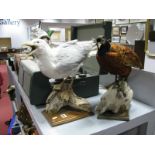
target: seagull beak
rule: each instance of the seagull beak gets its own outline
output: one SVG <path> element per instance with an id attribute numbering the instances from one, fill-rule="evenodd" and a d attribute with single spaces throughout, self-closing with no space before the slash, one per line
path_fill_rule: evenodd
<path id="1" fill-rule="evenodd" d="M 31 51 L 33 52 L 28 53 L 26 57 L 32 56 L 35 51 Z"/>
<path id="2" fill-rule="evenodd" d="M 31 47 L 32 52 L 35 48 L 36 50 L 36 46 L 30 41 L 25 43 L 24 42 L 23 46 L 27 46 Z"/>
<path id="3" fill-rule="evenodd" d="M 31 51 L 28 55 L 27 53 L 27 57 L 32 56 L 35 51 L 36 47 L 31 41 L 24 43 L 23 46 L 27 46 L 31 47 Z"/>
<path id="4" fill-rule="evenodd" d="M 23 46 L 30 46 L 31 47 L 35 45 L 30 41 L 28 41 L 24 43 Z"/>

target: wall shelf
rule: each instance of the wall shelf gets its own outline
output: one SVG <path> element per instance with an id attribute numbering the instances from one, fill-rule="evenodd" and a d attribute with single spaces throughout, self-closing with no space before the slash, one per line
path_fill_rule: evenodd
<path id="1" fill-rule="evenodd" d="M 11 69 L 8 65 L 8 70 L 10 77 L 16 88 L 16 91 L 20 94 L 35 125 L 39 134 L 49 135 L 80 135 L 101 134 L 120 134 L 132 129 L 145 123 L 148 123 L 147 127 L 146 134 L 153 134 L 154 130 L 154 123 L 152 119 L 153 118 L 155 117 L 155 108 L 152 107 L 136 100 L 133 100 L 131 104 L 132 104 L 130 111 L 130 121 L 125 122 L 127 121 L 107 120 L 105 119 L 101 120 L 97 119 L 96 115 L 92 116 L 76 121 L 66 124 L 55 127 L 51 127 L 50 125 L 43 115 L 42 112 L 45 108 L 45 106 L 41 107 L 37 107 L 31 104 L 28 97 L 21 86 L 18 81 L 18 78 L 15 72 L 11 71 Z M 88 100 L 91 104 L 93 108 L 94 107 L 99 103 L 100 99 L 100 98 L 106 91 L 107 90 L 101 88 L 99 92 L 100 92 L 98 96 L 88 98 Z"/>

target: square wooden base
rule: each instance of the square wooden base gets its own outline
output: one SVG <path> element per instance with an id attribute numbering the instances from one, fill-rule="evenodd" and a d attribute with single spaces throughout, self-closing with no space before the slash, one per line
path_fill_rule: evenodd
<path id="1" fill-rule="evenodd" d="M 63 107 L 57 114 L 53 114 L 47 113 L 45 110 L 41 113 L 43 113 L 45 117 L 51 125 L 52 126 L 54 127 L 55 126 L 61 125 L 67 123 L 81 119 L 92 115 L 94 114 L 92 113 L 87 112 L 74 109 L 68 106 L 65 106 L 67 107 Z"/>
<path id="2" fill-rule="evenodd" d="M 100 119 L 104 119 L 117 120 L 129 121 L 129 111 L 120 112 L 116 114 L 109 111 L 108 111 L 104 113 L 97 116 L 99 117 L 96 118 Z"/>

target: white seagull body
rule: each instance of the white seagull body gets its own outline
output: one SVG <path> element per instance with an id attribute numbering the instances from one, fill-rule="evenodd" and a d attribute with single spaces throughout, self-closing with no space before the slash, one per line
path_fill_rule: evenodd
<path id="1" fill-rule="evenodd" d="M 74 40 L 64 43 L 60 44 L 55 47 L 51 48 L 49 44 L 45 41 L 41 39 L 35 39 L 28 43 L 26 44 L 30 46 L 34 49 L 32 52 L 35 57 L 41 72 L 46 76 L 50 78 L 51 79 L 65 79 L 60 84 L 56 84 L 53 86 L 53 90 L 50 94 L 46 101 L 46 112 L 49 112 L 53 114 L 57 113 L 61 108 L 67 105 L 71 107 L 76 109 L 81 110 L 88 112 L 91 112 L 91 107 L 87 100 L 83 98 L 77 96 L 73 91 L 72 87 L 71 87 L 73 83 L 73 78 L 70 79 L 72 79 L 70 83 L 65 82 L 68 77 L 73 77 L 78 71 L 83 62 L 86 58 L 88 56 L 89 52 L 95 49 L 96 49 L 96 43 L 93 41 L 83 41 L 79 42 L 78 40 Z"/>
<path id="2" fill-rule="evenodd" d="M 69 76 L 74 76 L 77 72 L 90 51 L 94 50 L 96 47 L 96 43 L 95 45 L 94 41 L 82 41 L 80 42 L 76 40 L 74 40 L 61 44 L 56 47 L 51 48 L 44 40 L 39 39 L 35 39 L 30 43 L 27 45 L 35 46 L 36 49 L 33 52 L 34 55 L 37 61 L 39 67 L 42 73 L 46 76 L 50 78 L 56 79 L 60 79 L 65 78 Z"/>

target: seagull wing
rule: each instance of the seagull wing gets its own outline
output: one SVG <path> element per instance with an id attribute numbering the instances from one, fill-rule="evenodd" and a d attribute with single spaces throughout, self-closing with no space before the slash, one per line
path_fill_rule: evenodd
<path id="1" fill-rule="evenodd" d="M 50 48 L 50 46 L 48 44 L 45 46 L 40 47 L 40 49 L 38 49 L 37 55 L 38 63 L 40 67 L 40 69 L 46 76 L 54 78 L 63 78 L 71 75 L 72 76 L 75 74 L 80 66 L 94 46 L 93 42 L 85 42 L 80 43 L 76 41 L 70 41 L 68 44 L 61 46 Z M 38 50 L 42 50 L 43 51 L 40 51 Z"/>
<path id="2" fill-rule="evenodd" d="M 84 50 L 79 46 L 75 44 L 76 45 L 73 45 L 62 47 L 63 46 L 56 48 L 55 49 L 54 55 L 55 53 L 54 59 L 56 67 L 59 70 L 63 70 L 65 71 L 72 70 L 78 67 L 84 60 L 87 56 L 87 52 Z"/>
<path id="3" fill-rule="evenodd" d="M 70 40 L 72 41 L 64 42 L 53 42 L 49 45 L 52 47 L 59 47 L 57 46 L 63 47 L 67 47 L 71 45 L 75 44 L 79 41 L 77 40 Z"/>

